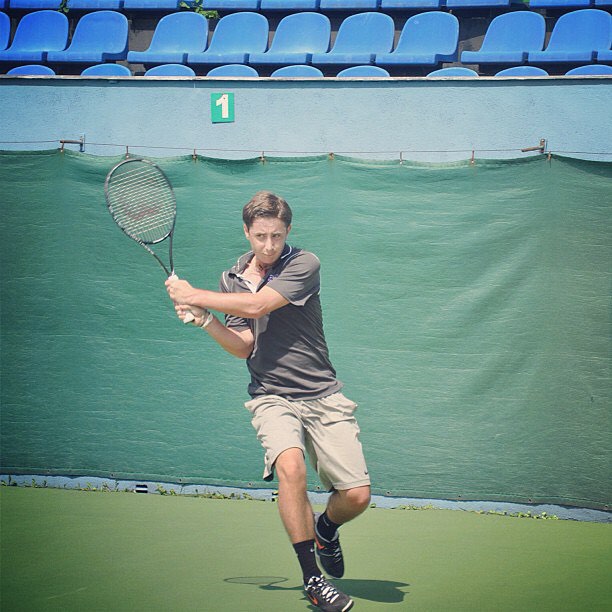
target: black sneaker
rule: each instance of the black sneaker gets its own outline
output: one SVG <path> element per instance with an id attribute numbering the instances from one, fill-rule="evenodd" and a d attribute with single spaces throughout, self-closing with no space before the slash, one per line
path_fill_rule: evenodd
<path id="1" fill-rule="evenodd" d="M 339 536 L 338 532 L 331 541 L 322 537 L 318 532 L 317 527 L 318 515 L 315 515 L 315 534 L 316 552 L 322 566 L 326 573 L 333 578 L 341 578 L 344 574 L 344 566 L 343 555 L 339 540 Z"/>
<path id="2" fill-rule="evenodd" d="M 347 595 L 338 590 L 322 576 L 312 576 L 304 587 L 307 596 L 311 603 L 325 612 L 345 612 L 351 609 L 354 603 Z"/>

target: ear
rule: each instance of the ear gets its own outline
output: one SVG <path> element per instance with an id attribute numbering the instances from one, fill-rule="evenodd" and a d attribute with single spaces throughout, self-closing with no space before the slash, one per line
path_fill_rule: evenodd
<path id="1" fill-rule="evenodd" d="M 249 229 L 246 224 L 243 224 L 243 230 L 246 238 L 248 239 L 249 237 Z"/>
<path id="2" fill-rule="evenodd" d="M 289 224 L 287 227 L 287 235 L 289 234 L 292 228 L 291 224 L 290 226 Z"/>

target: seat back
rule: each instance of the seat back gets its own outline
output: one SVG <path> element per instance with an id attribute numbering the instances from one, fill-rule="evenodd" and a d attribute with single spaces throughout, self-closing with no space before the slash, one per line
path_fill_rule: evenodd
<path id="1" fill-rule="evenodd" d="M 123 5 L 124 10 L 176 10 L 177 6 L 177 0 L 124 0 Z"/>
<path id="2" fill-rule="evenodd" d="M 544 46 L 546 27 L 544 17 L 539 13 L 528 11 L 517 11 L 502 14 L 495 17 L 491 22 L 487 30 L 480 50 L 487 52 L 536 51 L 541 51 Z"/>
<path id="3" fill-rule="evenodd" d="M 68 51 L 90 52 L 102 52 L 112 54 L 123 53 L 127 51 L 128 37 L 128 21 L 124 14 L 117 12 L 104 10 L 85 14 L 78 22 Z"/>
<path id="4" fill-rule="evenodd" d="M 208 51 L 212 53 L 253 52 L 262 52 L 266 50 L 268 42 L 269 25 L 267 20 L 263 15 L 252 12 L 240 12 L 227 15 L 220 19 L 213 33 Z"/>
<path id="5" fill-rule="evenodd" d="M 123 7 L 123 0 L 68 0 L 69 4 L 69 9 L 74 10 L 99 10 L 103 9 L 114 10 L 121 10 Z"/>
<path id="6" fill-rule="evenodd" d="M 13 9 L 39 10 L 43 9 L 58 10 L 61 4 L 61 0 L 10 0 L 10 8 Z"/>
<path id="7" fill-rule="evenodd" d="M 457 66 L 450 66 L 452 67 L 443 68 L 429 73 L 426 77 L 461 76 L 466 76 L 477 77 L 478 73 L 471 69 L 465 67 Z"/>
<path id="8" fill-rule="evenodd" d="M 194 12 L 185 11 L 165 15 L 159 21 L 154 31 L 148 51 L 153 52 L 201 52 L 206 49 L 208 38 L 208 22 L 206 18 Z"/>
<path id="9" fill-rule="evenodd" d="M 10 50 L 15 51 L 59 51 L 65 49 L 68 41 L 69 24 L 66 15 L 57 11 L 49 10 L 43 10 L 25 14 L 18 24 Z"/>
<path id="10" fill-rule="evenodd" d="M 207 73 L 207 76 L 216 77 L 259 77 L 258 72 L 253 67 L 241 64 L 231 64 L 214 68 Z"/>
<path id="11" fill-rule="evenodd" d="M 274 71 L 270 76 L 273 77 L 322 77 L 324 76 L 322 71 L 315 67 L 310 65 L 292 65 L 280 68 Z"/>
<path id="12" fill-rule="evenodd" d="M 588 65 L 577 67 L 566 72 L 566 75 L 570 76 L 575 75 L 612 75 L 612 66 L 607 65 L 603 64 L 598 64 L 596 65 Z"/>
<path id="13" fill-rule="evenodd" d="M 331 27 L 329 18 L 321 13 L 308 12 L 292 13 L 284 18 L 278 24 L 269 52 L 274 53 L 323 53 L 327 51 L 330 43 Z"/>
<path id="14" fill-rule="evenodd" d="M 11 26 L 9 17 L 6 13 L 0 12 L 0 50 L 5 50 L 9 46 L 10 38 Z"/>
<path id="15" fill-rule="evenodd" d="M 41 65 L 24 65 L 13 68 L 7 72 L 7 75 L 49 75 L 51 76 L 55 75 L 54 70 L 47 66 Z"/>
<path id="16" fill-rule="evenodd" d="M 541 68 L 533 66 L 517 66 L 504 69 L 496 73 L 495 76 L 549 76 L 547 71 Z"/>
<path id="17" fill-rule="evenodd" d="M 414 15 L 407 20 L 400 35 L 396 49 L 398 53 L 418 54 L 429 53 L 435 53 L 447 55 L 455 53 L 458 47 L 459 31 L 459 22 L 453 14 L 436 11 L 432 11 Z"/>
<path id="18" fill-rule="evenodd" d="M 342 78 L 363 77 L 389 77 L 390 75 L 388 71 L 380 67 L 371 65 L 365 65 L 361 66 L 355 66 L 341 70 L 336 76 Z"/>
<path id="19" fill-rule="evenodd" d="M 133 76 L 129 68 L 120 64 L 106 63 L 92 66 L 87 68 L 81 72 L 81 76 Z"/>
<path id="20" fill-rule="evenodd" d="M 537 9 L 541 8 L 546 9 L 555 8 L 566 9 L 587 8 L 592 4 L 592 0 L 529 0 L 529 7 L 532 9 Z"/>
<path id="21" fill-rule="evenodd" d="M 554 25 L 546 51 L 575 51 L 610 49 L 612 38 L 612 18 L 610 14 L 600 9 L 583 9 L 567 13 L 561 16 Z"/>
<path id="22" fill-rule="evenodd" d="M 182 64 L 165 64 L 163 65 L 156 66 L 147 70 L 144 75 L 145 77 L 154 76 L 187 76 L 192 77 L 196 75 L 193 69 Z"/>
<path id="23" fill-rule="evenodd" d="M 390 52 L 393 45 L 395 25 L 391 17 L 383 13 L 366 12 L 352 15 L 343 20 L 340 26 L 331 52 L 344 53 L 364 52 L 372 54 Z"/>

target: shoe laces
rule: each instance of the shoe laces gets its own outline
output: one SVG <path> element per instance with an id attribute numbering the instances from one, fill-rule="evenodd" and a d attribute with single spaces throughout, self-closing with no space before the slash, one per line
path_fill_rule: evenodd
<path id="1" fill-rule="evenodd" d="M 314 590 L 316 589 L 322 598 L 332 604 L 338 597 L 339 593 L 331 583 L 327 582 L 323 576 L 314 576 L 309 579 L 308 587 Z"/>
<path id="2" fill-rule="evenodd" d="M 341 548 L 338 534 L 331 540 L 327 540 L 323 539 L 324 543 L 325 549 L 326 554 L 335 558 L 338 559 L 342 557 L 342 550 Z"/>

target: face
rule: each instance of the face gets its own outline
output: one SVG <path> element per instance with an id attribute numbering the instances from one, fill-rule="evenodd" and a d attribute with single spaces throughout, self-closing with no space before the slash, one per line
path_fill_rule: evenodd
<path id="1" fill-rule="evenodd" d="M 250 244 L 258 263 L 265 266 L 269 266 L 275 263 L 281 255 L 285 245 L 286 240 L 292 226 L 287 227 L 281 219 L 269 217 L 261 217 L 255 219 L 250 228 L 244 227 L 245 235 Z"/>

